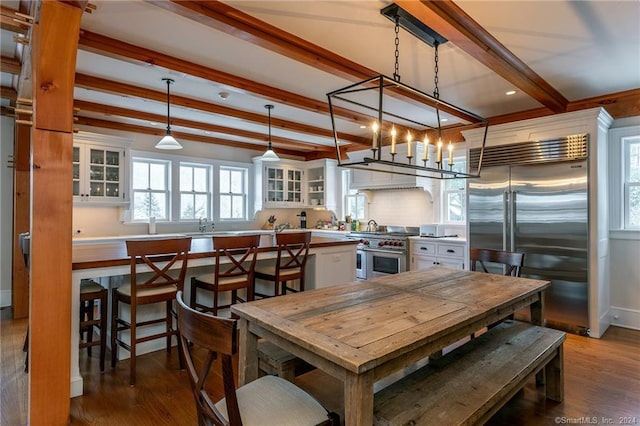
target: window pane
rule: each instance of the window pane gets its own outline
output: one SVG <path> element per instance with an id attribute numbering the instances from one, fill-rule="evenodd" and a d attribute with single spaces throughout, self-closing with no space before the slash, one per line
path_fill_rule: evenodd
<path id="1" fill-rule="evenodd" d="M 181 212 L 181 219 L 194 219 L 195 217 L 194 198 L 192 194 L 181 194 L 180 200 Z"/>
<path id="2" fill-rule="evenodd" d="M 640 228 L 640 186 L 633 186 L 629 188 L 628 196 L 629 200 L 628 204 L 629 208 L 628 215 L 629 215 L 628 226 L 631 228 Z"/>
<path id="3" fill-rule="evenodd" d="M 180 166 L 180 191 L 193 191 L 193 186 L 192 182 L 193 182 L 192 176 L 193 170 L 191 167 L 185 166 Z"/>
<path id="4" fill-rule="evenodd" d="M 220 198 L 220 218 L 223 219 L 227 219 L 231 218 L 231 196 L 229 195 L 221 195 Z"/>
<path id="5" fill-rule="evenodd" d="M 151 163 L 149 166 L 150 168 L 150 178 L 149 187 L 154 190 L 166 190 L 166 168 L 164 164 Z"/>
<path id="6" fill-rule="evenodd" d="M 193 169 L 194 179 L 193 177 L 194 182 L 193 184 L 195 192 L 207 192 L 208 188 L 207 169 L 205 168 L 199 167 Z"/>
<path id="7" fill-rule="evenodd" d="M 629 143 L 629 156 L 628 160 L 629 168 L 627 182 L 640 182 L 640 142 L 635 143 Z"/>
<path id="8" fill-rule="evenodd" d="M 232 213 L 231 211 L 232 218 L 236 219 L 240 219 L 244 218 L 244 196 L 240 195 L 236 195 L 232 196 Z"/>
<path id="9" fill-rule="evenodd" d="M 141 162 L 134 162 L 133 167 L 133 189 L 149 189 L 149 164 Z"/>
<path id="10" fill-rule="evenodd" d="M 229 193 L 230 189 L 230 172 L 227 170 L 222 170 L 221 168 L 220 173 L 220 192 L 223 193 Z"/>
<path id="11" fill-rule="evenodd" d="M 243 177 L 244 172 L 236 170 L 235 171 L 231 171 L 231 192 L 235 193 L 236 194 L 240 194 L 244 192 Z"/>
<path id="12" fill-rule="evenodd" d="M 209 217 L 208 212 L 207 203 L 208 205 L 208 195 L 204 194 L 196 194 L 194 198 L 194 208 L 195 210 L 194 214 L 194 218 L 199 218 L 201 217 L 205 218 Z"/>
<path id="13" fill-rule="evenodd" d="M 448 214 L 448 222 L 462 222 L 464 219 L 464 211 L 465 207 L 464 202 L 464 194 L 459 192 L 448 194 L 448 207 L 449 205 Z"/>

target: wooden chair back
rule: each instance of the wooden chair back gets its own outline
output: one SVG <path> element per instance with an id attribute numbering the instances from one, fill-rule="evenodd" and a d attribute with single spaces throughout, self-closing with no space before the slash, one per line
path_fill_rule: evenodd
<path id="1" fill-rule="evenodd" d="M 181 342 L 181 349 L 186 365 L 191 386 L 197 409 L 199 425 L 242 425 L 237 399 L 232 366 L 232 356 L 236 354 L 238 346 L 237 339 L 237 320 L 217 317 L 196 311 L 185 304 L 182 297 L 182 292 L 177 292 L 178 325 Z M 223 385 L 225 396 L 229 421 L 218 411 L 205 388 L 206 381 L 214 361 L 219 356 L 221 360 Z M 206 351 L 203 362 L 196 362 L 193 352 L 199 348 Z"/>
<path id="2" fill-rule="evenodd" d="M 247 294 L 247 298 L 249 301 L 253 300 L 252 287 L 254 270 L 257 257 L 257 251 L 260 241 L 260 234 L 254 235 L 228 236 L 219 236 L 213 237 L 213 246 L 215 250 L 215 263 L 214 286 L 218 287 L 219 282 L 231 279 L 238 281 L 242 280 L 246 282 Z"/>
<path id="3" fill-rule="evenodd" d="M 307 260 L 311 238 L 311 232 L 298 232 L 294 233 L 280 233 L 276 234 L 276 241 L 278 248 L 276 268 L 276 275 L 278 276 L 287 270 L 298 269 L 303 275 Z"/>
<path id="4" fill-rule="evenodd" d="M 191 236 L 182 238 L 141 240 L 126 240 L 127 253 L 130 257 L 131 277 L 131 296 L 134 300 L 138 290 L 175 285 L 179 291 L 183 290 L 188 260 L 188 255 L 191 245 Z M 145 267 L 151 271 L 150 277 L 138 283 L 139 275 L 145 271 L 140 268 Z"/>
<path id="5" fill-rule="evenodd" d="M 521 272 L 524 260 L 524 253 L 489 249 L 470 248 L 471 271 L 491 272 L 487 268 L 487 263 L 491 263 L 505 265 L 505 275 L 519 277 L 521 276 Z M 481 269 L 477 269 L 479 265 Z"/>

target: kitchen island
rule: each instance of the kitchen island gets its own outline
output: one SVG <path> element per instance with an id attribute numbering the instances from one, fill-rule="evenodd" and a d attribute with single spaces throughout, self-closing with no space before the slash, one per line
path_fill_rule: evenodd
<path id="1" fill-rule="evenodd" d="M 91 245 L 84 242 L 73 245 L 72 256 L 72 312 L 79 312 L 79 287 L 82 279 L 94 279 L 109 287 L 117 286 L 127 282 L 130 271 L 129 257 L 127 255 L 125 242 L 128 237 L 107 237 L 104 242 L 95 242 Z M 357 241 L 340 238 L 332 238 L 312 236 L 306 275 L 306 285 L 308 289 L 320 288 L 338 284 L 343 284 L 355 281 L 355 254 Z M 213 264 L 214 254 L 212 236 L 200 234 L 192 237 L 192 244 L 189 256 L 189 268 L 185 282 L 186 289 L 191 276 L 208 272 Z M 83 395 L 83 382 L 78 363 L 79 319 L 77 315 L 72 315 L 71 366 L 71 397 Z M 258 250 L 258 262 L 269 262 L 277 256 L 277 250 L 273 243 L 273 232 L 259 231 L 262 235 L 261 246 Z M 140 345 L 139 354 L 159 349 L 151 345 L 155 342 L 145 342 L 148 346 Z M 172 238 L 184 236 L 184 234 L 171 234 L 166 236 L 160 235 L 149 236 L 146 238 Z M 225 233 L 216 233 L 217 236 Z"/>

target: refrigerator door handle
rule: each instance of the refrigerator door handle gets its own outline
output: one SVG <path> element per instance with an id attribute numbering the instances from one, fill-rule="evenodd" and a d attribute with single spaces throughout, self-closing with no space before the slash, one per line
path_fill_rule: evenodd
<path id="1" fill-rule="evenodd" d="M 508 250 L 507 242 L 509 231 L 508 225 L 509 221 L 508 197 L 508 192 L 504 190 L 503 197 L 503 229 L 502 236 L 503 234 L 502 250 Z"/>
<path id="2" fill-rule="evenodd" d="M 511 199 L 510 206 L 511 210 L 510 217 L 511 215 L 510 226 L 510 244 L 509 251 L 516 251 L 515 236 L 515 229 L 517 221 L 516 214 L 516 190 L 511 191 Z"/>

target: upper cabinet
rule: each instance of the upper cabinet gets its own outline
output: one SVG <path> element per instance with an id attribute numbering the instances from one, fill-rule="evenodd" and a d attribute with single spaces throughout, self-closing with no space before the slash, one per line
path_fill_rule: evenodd
<path id="1" fill-rule="evenodd" d="M 255 170 L 255 211 L 261 210 L 265 208 L 280 208 L 284 207 L 299 208 L 325 208 L 333 210 L 337 207 L 338 189 L 336 160 L 316 160 L 309 162 L 302 162 L 291 160 L 283 160 L 276 163 L 270 162 L 264 162 L 259 158 L 254 158 Z"/>
<path id="2" fill-rule="evenodd" d="M 73 157 L 73 176 L 72 189 L 75 202 L 113 205 L 126 204 L 129 200 L 126 188 L 128 167 L 125 161 L 131 141 L 123 138 L 94 134 L 86 132 L 79 132 L 74 136 Z"/>

